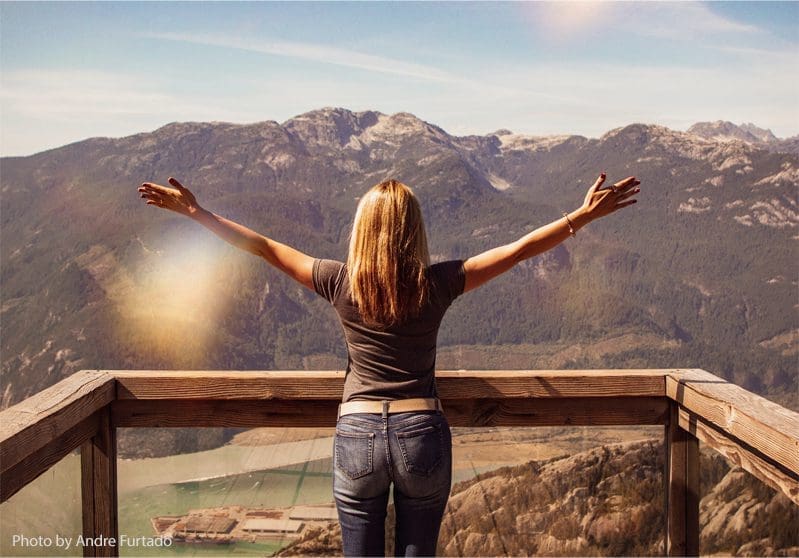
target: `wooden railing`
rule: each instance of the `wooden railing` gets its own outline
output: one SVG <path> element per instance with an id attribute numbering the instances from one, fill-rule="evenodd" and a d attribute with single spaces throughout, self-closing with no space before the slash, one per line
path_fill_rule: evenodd
<path id="1" fill-rule="evenodd" d="M 799 504 L 799 415 L 702 370 L 659 370 L 450 371 L 437 372 L 438 391 L 449 421 L 452 426 L 663 425 L 666 444 L 666 547 L 669 555 L 698 555 L 699 545 L 699 439 Z M 83 526 L 83 538 L 114 540 L 114 544 L 84 547 L 84 555 L 118 556 L 116 427 L 188 427 L 333 426 L 342 392 L 343 372 L 280 371 L 146 371 L 84 370 L 0 413 L 0 491 L 3 502 L 76 448 L 80 446 Z"/>

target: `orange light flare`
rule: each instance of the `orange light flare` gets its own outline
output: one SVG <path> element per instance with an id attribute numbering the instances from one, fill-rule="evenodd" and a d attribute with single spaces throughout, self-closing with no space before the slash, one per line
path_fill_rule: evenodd
<path id="1" fill-rule="evenodd" d="M 119 296 L 115 297 L 120 319 L 117 330 L 120 340 L 141 357 L 154 356 L 157 363 L 177 369 L 205 368 L 219 342 L 218 321 L 228 310 L 234 299 L 234 284 L 241 284 L 233 276 L 239 266 L 230 264 L 240 257 L 219 240 L 209 237 L 206 231 L 188 232 L 184 229 L 160 238 L 156 246 L 141 244 L 142 249 L 130 271 L 119 275 Z"/>

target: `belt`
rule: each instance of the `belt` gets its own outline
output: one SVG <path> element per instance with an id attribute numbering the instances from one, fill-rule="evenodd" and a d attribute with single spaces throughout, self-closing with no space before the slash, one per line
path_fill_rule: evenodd
<path id="1" fill-rule="evenodd" d="M 338 412 L 338 417 L 355 413 L 375 413 L 385 415 L 395 413 L 429 410 L 443 411 L 440 400 L 436 398 L 409 398 L 411 399 L 368 401 L 352 401 L 340 404 Z"/>

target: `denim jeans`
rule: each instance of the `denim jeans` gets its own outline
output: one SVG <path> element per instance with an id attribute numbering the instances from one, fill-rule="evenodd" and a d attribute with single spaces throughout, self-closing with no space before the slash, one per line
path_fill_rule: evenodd
<path id="1" fill-rule="evenodd" d="M 341 416 L 337 423 L 334 443 L 333 490 L 342 532 L 344 556 L 384 556 L 386 515 L 390 488 L 393 482 L 393 496 L 396 514 L 395 556 L 435 556 L 440 525 L 449 495 L 452 475 L 451 432 L 445 416 L 437 411 L 420 411 L 386 415 L 362 413 Z"/>

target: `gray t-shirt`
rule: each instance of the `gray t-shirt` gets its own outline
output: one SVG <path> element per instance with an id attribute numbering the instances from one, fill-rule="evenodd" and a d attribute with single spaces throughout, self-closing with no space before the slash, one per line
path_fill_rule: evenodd
<path id="1" fill-rule="evenodd" d="M 430 298 L 418 316 L 401 325 L 376 328 L 365 325 L 351 299 L 346 265 L 335 260 L 315 259 L 313 265 L 313 284 L 315 291 L 331 303 L 337 312 L 344 331 L 348 352 L 348 362 L 342 401 L 357 400 L 390 400 L 419 397 L 436 397 L 435 377 L 436 343 L 438 330 L 444 314 L 454 299 L 464 291 L 465 275 L 462 260 L 453 260 L 430 265 Z"/>

